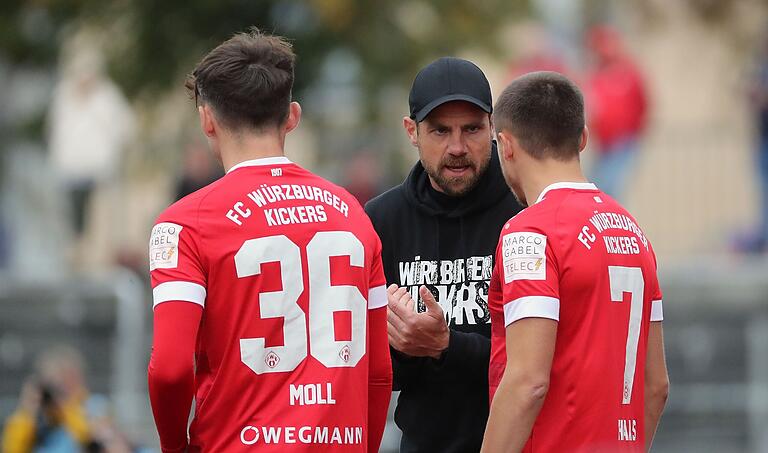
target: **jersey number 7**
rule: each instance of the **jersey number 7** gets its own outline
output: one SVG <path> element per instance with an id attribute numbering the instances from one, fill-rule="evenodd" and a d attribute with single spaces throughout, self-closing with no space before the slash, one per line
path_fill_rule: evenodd
<path id="1" fill-rule="evenodd" d="M 625 292 L 630 292 L 630 310 L 629 323 L 627 335 L 623 382 L 622 405 L 630 404 L 631 400 L 636 366 L 638 347 L 643 310 L 644 290 L 644 280 L 641 268 L 633 267 L 609 266 L 608 269 L 612 302 L 623 302 Z"/>
<path id="2" fill-rule="evenodd" d="M 306 247 L 309 299 L 308 319 L 309 342 L 307 336 L 307 316 L 298 304 L 299 298 L 305 289 L 302 267 L 302 256 L 300 247 L 285 235 L 270 236 L 245 241 L 235 256 L 235 265 L 238 278 L 245 278 L 261 274 L 261 264 L 272 262 L 280 262 L 282 290 L 259 293 L 258 301 L 262 319 L 283 318 L 284 346 L 265 347 L 265 338 L 240 338 L 241 361 L 257 374 L 293 371 L 309 354 L 327 367 L 354 367 L 366 352 L 367 300 L 355 285 L 331 285 L 329 257 L 334 256 L 349 256 L 351 267 L 364 267 L 365 252 L 363 244 L 351 232 L 341 231 L 317 232 Z M 334 337 L 334 312 L 347 311 L 351 313 L 351 341 L 336 341 Z"/>

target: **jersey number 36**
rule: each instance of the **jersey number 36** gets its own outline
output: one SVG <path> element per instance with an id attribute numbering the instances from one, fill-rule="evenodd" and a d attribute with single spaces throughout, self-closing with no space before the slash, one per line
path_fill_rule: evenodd
<path id="1" fill-rule="evenodd" d="M 257 374 L 293 371 L 309 354 L 327 367 L 354 367 L 364 355 L 366 346 L 367 300 L 355 285 L 331 285 L 330 256 L 348 256 L 352 267 L 364 267 L 365 252 L 363 244 L 351 232 L 339 231 L 317 232 L 306 247 L 309 304 L 308 317 L 298 304 L 299 298 L 305 289 L 300 246 L 284 235 L 269 236 L 245 241 L 235 256 L 235 265 L 238 278 L 245 278 L 261 274 L 261 267 L 263 263 L 279 262 L 283 290 L 259 293 L 258 299 L 262 319 L 283 318 L 283 346 L 266 347 L 264 338 L 240 338 L 241 361 Z M 351 341 L 336 341 L 334 334 L 334 313 L 340 311 L 351 312 Z"/>

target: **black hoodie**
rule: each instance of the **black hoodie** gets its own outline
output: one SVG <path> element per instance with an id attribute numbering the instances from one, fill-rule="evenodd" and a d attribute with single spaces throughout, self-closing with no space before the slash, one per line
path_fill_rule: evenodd
<path id="1" fill-rule="evenodd" d="M 502 175 L 494 145 L 489 166 L 476 187 L 464 196 L 454 197 L 438 192 L 433 188 L 421 163 L 416 164 L 404 182 L 367 203 L 365 208 L 382 242 L 382 257 L 387 283 L 408 287 L 416 300 L 418 286 L 426 283 L 445 312 L 450 328 L 449 348 L 440 359 L 407 357 L 393 350 L 394 389 L 401 391 L 395 413 L 395 421 L 402 431 L 401 452 L 471 453 L 479 452 L 489 411 L 488 396 L 488 367 L 490 352 L 490 317 L 487 300 L 494 255 L 502 225 L 520 210 Z M 424 311 L 423 302 L 419 301 L 419 310 Z"/>

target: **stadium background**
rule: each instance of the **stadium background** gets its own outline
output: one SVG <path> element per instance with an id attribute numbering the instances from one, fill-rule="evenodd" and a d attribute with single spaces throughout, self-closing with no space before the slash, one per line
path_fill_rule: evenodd
<path id="1" fill-rule="evenodd" d="M 768 2 L 757 0 L 635 0 L 620 2 L 604 0 L 427 0 L 187 1 L 10 0 L 0 4 L 0 304 L 0 423 L 15 410 L 21 388 L 42 352 L 66 344 L 83 355 L 89 389 L 107 401 L 98 412 L 134 443 L 157 448 L 144 382 L 151 334 L 151 307 L 146 264 L 146 239 L 156 214 L 187 189 L 216 176 L 198 131 L 195 109 L 183 90 L 184 76 L 205 51 L 233 33 L 254 25 L 292 38 L 298 55 L 296 99 L 305 107 L 301 127 L 288 137 L 288 154 L 293 160 L 346 187 L 363 200 L 402 180 L 416 156 L 401 128 L 410 83 L 418 68 L 439 56 L 453 54 L 474 60 L 488 75 L 495 94 L 521 69 L 559 67 L 582 83 L 594 62 L 584 38 L 593 25 L 608 24 L 616 30 L 645 79 L 649 100 L 648 122 L 626 185 L 625 201 L 656 247 L 665 297 L 665 325 L 672 392 L 653 450 L 661 452 L 768 452 L 768 266 L 764 254 L 742 244 L 760 220 L 760 182 L 756 166 L 756 128 L 748 94 L 754 68 L 768 57 Z M 381 451 L 394 451 L 398 434 L 391 425 Z"/>

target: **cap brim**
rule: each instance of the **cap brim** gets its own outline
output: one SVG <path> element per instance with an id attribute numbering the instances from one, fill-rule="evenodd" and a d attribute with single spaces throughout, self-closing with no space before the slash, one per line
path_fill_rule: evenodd
<path id="1" fill-rule="evenodd" d="M 432 110 L 445 103 L 453 101 L 465 101 L 475 105 L 487 113 L 492 113 L 492 107 L 472 96 L 460 94 L 454 94 L 450 95 L 446 95 L 434 100 L 421 109 L 421 110 L 414 115 L 414 119 L 418 122 L 423 121 L 429 114 Z"/>

